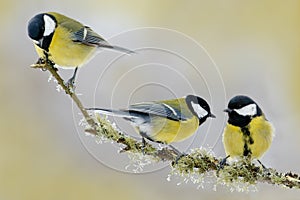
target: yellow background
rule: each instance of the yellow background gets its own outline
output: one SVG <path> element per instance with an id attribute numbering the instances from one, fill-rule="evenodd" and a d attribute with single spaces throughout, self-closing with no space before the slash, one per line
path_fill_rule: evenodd
<path id="1" fill-rule="evenodd" d="M 37 57 L 32 44 L 27 35 L 27 22 L 34 15 L 43 11 L 57 11 L 73 17 L 91 26 L 106 39 L 120 32 L 140 27 L 160 27 L 172 29 L 188 35 L 203 45 L 217 64 L 224 80 L 228 101 L 230 97 L 238 93 L 248 94 L 258 100 L 263 109 L 276 128 L 276 136 L 271 148 L 262 159 L 264 163 L 281 171 L 292 171 L 300 173 L 299 140 L 299 107 L 300 93 L 299 89 L 300 17 L 300 1 L 239 1 L 235 0 L 221 1 L 108 1 L 93 0 L 77 1 L 44 1 L 38 0 L 16 1 L 1 0 L 0 5 L 0 19 L 1 25 L 0 44 L 0 96 L 1 100 L 0 131 L 0 199 L 163 199 L 271 199 L 299 199 L 299 191 L 281 188 L 259 183 L 259 191 L 254 193 L 231 193 L 225 189 L 214 191 L 210 189 L 198 190 L 192 185 L 176 186 L 176 182 L 166 182 L 168 169 L 148 174 L 137 175 L 118 172 L 100 164 L 90 156 L 82 145 L 74 127 L 78 122 L 73 120 L 72 105 L 70 99 L 63 94 L 55 91 L 55 85 L 47 82 L 48 74 L 36 70 L 30 69 L 29 65 L 36 61 Z M 92 66 L 82 69 L 78 83 L 78 88 L 93 73 Z M 217 155 L 224 156 L 220 141 Z M 92 65 L 102 61 L 97 59 L 87 65 Z M 123 42 L 122 46 L 131 47 L 129 43 Z M 222 112 L 216 111 L 217 115 L 222 116 Z"/>

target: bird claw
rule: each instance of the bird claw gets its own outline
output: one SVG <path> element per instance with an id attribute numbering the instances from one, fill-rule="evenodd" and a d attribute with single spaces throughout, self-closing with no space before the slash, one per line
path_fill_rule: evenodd
<path id="1" fill-rule="evenodd" d="M 171 148 L 175 153 L 177 155 L 174 162 L 176 164 L 178 164 L 178 162 L 182 157 L 187 156 L 187 154 L 183 152 L 181 152 L 173 146 L 172 145 L 168 145 L 170 148 L 171 146 Z"/>
<path id="2" fill-rule="evenodd" d="M 74 92 L 76 87 L 75 84 L 75 80 L 78 68 L 76 68 L 72 76 L 65 84 L 66 87 L 72 92 Z"/>
<path id="3" fill-rule="evenodd" d="M 75 84 L 75 78 L 73 77 L 69 79 L 65 84 L 65 85 L 70 91 L 74 92 L 76 87 Z"/>
<path id="4" fill-rule="evenodd" d="M 183 157 L 187 156 L 189 154 L 187 154 L 183 152 L 183 153 L 178 154 L 175 159 L 174 163 L 177 164 L 178 164 L 178 161 Z"/>
<path id="5" fill-rule="evenodd" d="M 230 157 L 229 155 L 227 156 L 220 161 L 218 166 L 217 173 L 218 175 L 219 173 L 219 171 L 224 168 L 224 167 L 226 164 L 227 159 Z"/>
<path id="6" fill-rule="evenodd" d="M 144 137 L 142 137 L 142 145 L 141 150 L 143 155 L 145 155 L 145 150 L 147 143 Z"/>

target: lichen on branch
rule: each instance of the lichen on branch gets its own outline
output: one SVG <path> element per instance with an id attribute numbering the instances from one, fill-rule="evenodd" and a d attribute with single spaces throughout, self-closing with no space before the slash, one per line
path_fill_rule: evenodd
<path id="1" fill-rule="evenodd" d="M 257 166 L 248 159 L 242 159 L 229 165 L 227 164 L 220 168 L 220 162 L 223 158 L 217 158 L 213 153 L 206 150 L 204 148 L 191 150 L 191 153 L 185 155 L 179 158 L 175 151 L 167 147 L 160 149 L 148 143 L 144 146 L 142 142 L 135 139 L 123 133 L 115 128 L 108 120 L 97 115 L 91 116 L 86 110 L 74 91 L 65 85 L 64 81 L 58 73 L 52 62 L 39 60 L 41 61 L 31 67 L 41 69 L 44 71 L 49 71 L 58 84 L 78 107 L 87 123 L 86 132 L 95 135 L 100 136 L 119 144 L 122 149 L 119 153 L 125 153 L 127 152 L 151 156 L 154 162 L 169 162 L 171 167 L 171 173 L 176 174 L 185 179 L 190 178 L 195 183 L 199 183 L 199 180 L 195 182 L 195 176 L 202 177 L 207 174 L 210 174 L 215 180 L 215 184 L 227 185 L 242 184 L 251 185 L 255 185 L 258 183 L 266 183 L 291 188 L 300 189 L 300 180 L 299 175 L 291 172 L 283 173 L 279 172 L 275 169 L 271 168 L 264 168 L 261 166 Z"/>

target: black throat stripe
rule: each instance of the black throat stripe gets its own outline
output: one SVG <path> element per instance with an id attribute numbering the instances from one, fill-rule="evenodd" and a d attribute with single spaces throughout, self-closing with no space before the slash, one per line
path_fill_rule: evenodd
<path id="1" fill-rule="evenodd" d="M 54 33 L 51 33 L 51 34 L 47 36 L 43 36 L 43 37 L 40 41 L 39 39 L 39 44 L 37 44 L 39 47 L 48 52 L 49 52 L 49 48 L 52 41 L 52 40 Z"/>
<path id="2" fill-rule="evenodd" d="M 247 157 L 248 156 L 252 154 L 252 152 L 250 148 L 249 149 L 249 145 L 253 144 L 254 143 L 253 139 L 250 134 L 249 128 L 246 126 L 247 127 L 242 127 L 241 130 L 243 134 L 244 146 L 244 148 L 243 155 Z"/>

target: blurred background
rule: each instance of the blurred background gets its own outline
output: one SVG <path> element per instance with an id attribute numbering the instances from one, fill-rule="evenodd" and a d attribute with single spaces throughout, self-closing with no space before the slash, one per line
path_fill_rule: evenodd
<path id="1" fill-rule="evenodd" d="M 195 185 L 191 184 L 177 186 L 178 180 L 166 181 L 170 169 L 161 164 L 153 170 L 149 169 L 146 173 L 134 174 L 124 168 L 129 162 L 125 155 L 118 155 L 118 146 L 114 144 L 97 144 L 95 138 L 84 136 L 83 127 L 78 125 L 81 117 L 69 98 L 62 92 L 57 92 L 55 83 L 47 81 L 50 73 L 32 69 L 29 66 L 37 60 L 37 55 L 27 35 L 27 23 L 35 14 L 46 11 L 56 11 L 76 19 L 91 27 L 111 43 L 138 51 L 138 55 L 128 56 L 112 51 L 103 51 L 79 71 L 76 90 L 84 105 L 115 108 L 124 107 L 131 103 L 177 97 L 192 93 L 202 96 L 209 102 L 218 119 L 210 120 L 198 130 L 197 134 L 185 142 L 174 145 L 183 150 L 202 146 L 212 148 L 217 156 L 224 157 L 225 155 L 220 137 L 226 118 L 222 111 L 231 97 L 237 94 L 247 94 L 257 101 L 276 128 L 276 136 L 270 149 L 261 160 L 266 165 L 284 172 L 291 171 L 300 173 L 299 143 L 300 139 L 297 125 L 300 118 L 299 64 L 300 42 L 300 1 L 294 1 L 215 1 L 139 1 L 135 0 L 121 1 L 86 0 L 82 1 L 50 1 L 30 0 L 26 1 L 2 0 L 0 4 L 1 13 L 0 80 L 1 109 L 0 122 L 0 199 L 146 199 L 200 199 L 258 199 L 299 199 L 299 191 L 262 184 L 258 184 L 258 192 L 244 193 L 230 192 L 228 188 L 221 188 L 214 192 L 209 184 L 206 189 L 197 190 Z M 132 133 L 131 127 L 121 121 L 117 125 L 127 132 Z M 73 73 L 69 70 L 59 70 L 63 77 L 68 78 Z"/>

